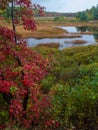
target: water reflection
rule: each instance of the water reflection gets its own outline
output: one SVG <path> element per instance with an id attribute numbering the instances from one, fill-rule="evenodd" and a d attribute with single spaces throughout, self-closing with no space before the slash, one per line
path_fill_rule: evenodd
<path id="1" fill-rule="evenodd" d="M 79 32 L 88 32 L 89 31 L 89 27 L 85 26 L 81 26 L 83 27 L 76 27 L 78 33 Z"/>
<path id="2" fill-rule="evenodd" d="M 96 41 L 97 39 L 98 41 L 98 34 L 94 33 L 96 34 L 93 34 L 93 35 Z"/>
<path id="3" fill-rule="evenodd" d="M 62 27 L 62 29 L 64 29 L 68 31 L 70 33 L 75 32 L 73 33 L 83 32 L 94 31 L 92 32 L 97 31 L 92 27 L 84 26 L 81 26 L 77 27 Z M 73 32 L 73 30 L 74 30 L 74 31 Z"/>
<path id="4" fill-rule="evenodd" d="M 79 32 L 84 32 L 93 31 L 94 34 L 92 34 L 94 37 L 95 41 L 98 40 L 98 28 L 94 29 L 96 28 L 92 27 L 83 26 L 81 27 L 76 27 L 78 33 Z"/>
<path id="5" fill-rule="evenodd" d="M 41 39 L 29 38 L 28 40 L 29 46 L 35 46 L 42 43 L 44 44 L 45 43 L 51 43 L 49 44 L 53 43 L 57 43 L 55 42 L 60 43 L 60 45 L 59 49 L 67 48 L 73 46 L 77 46 L 90 45 L 95 43 L 95 40 L 93 35 L 82 35 L 82 37 L 80 38 L 45 38 Z M 74 40 L 84 40 L 87 42 L 83 44 L 75 44 L 71 42 Z"/>
<path id="6" fill-rule="evenodd" d="M 82 35 L 82 37 L 78 38 L 45 38 L 41 39 L 29 38 L 28 41 L 29 46 L 35 46 L 42 43 L 51 43 L 49 44 L 54 43 L 59 43 L 60 45 L 59 49 L 67 48 L 73 46 L 82 46 L 94 44 L 96 43 L 96 40 L 98 40 L 98 33 L 92 35 L 90 34 L 89 36 L 88 34 L 86 35 Z M 85 32 L 90 30 L 92 28 L 88 27 L 84 26 L 85 27 L 72 27 L 58 26 L 59 28 L 63 28 L 63 29 L 68 31 L 70 33 Z M 75 40 L 84 40 L 87 42 L 83 44 L 73 44 L 75 43 L 71 42 Z"/>

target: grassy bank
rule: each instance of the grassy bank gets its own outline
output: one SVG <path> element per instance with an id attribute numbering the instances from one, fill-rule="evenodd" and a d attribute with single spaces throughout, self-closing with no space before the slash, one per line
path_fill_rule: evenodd
<path id="1" fill-rule="evenodd" d="M 95 28 L 95 29 L 98 28 L 98 24 L 93 22 L 94 23 L 86 22 L 66 22 L 66 21 L 62 23 L 63 22 L 56 22 L 52 21 L 50 22 L 46 21 L 42 20 L 44 21 L 39 22 L 41 21 L 37 21 L 37 30 L 33 32 L 26 30 L 25 31 L 21 25 L 16 26 L 17 34 L 21 35 L 24 38 L 32 38 L 30 37 L 37 38 L 65 38 L 76 37 L 80 37 L 82 33 L 83 34 L 92 34 L 93 32 L 92 30 L 87 32 L 85 32 L 74 34 L 68 34 L 67 31 L 64 30 L 59 28 L 53 27 L 54 26 L 79 26 L 77 27 L 85 26 L 89 26 Z M 9 23 L 4 22 L 6 21 L 0 21 L 0 26 L 2 26 L 6 27 L 11 28 L 11 24 Z"/>

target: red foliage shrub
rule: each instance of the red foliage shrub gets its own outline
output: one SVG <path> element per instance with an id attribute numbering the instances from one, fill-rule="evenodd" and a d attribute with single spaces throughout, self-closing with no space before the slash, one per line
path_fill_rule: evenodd
<path id="1" fill-rule="evenodd" d="M 26 127 L 26 128 L 34 126 L 35 124 L 39 124 L 40 120 L 40 119 L 45 120 L 48 110 L 46 109 L 50 107 L 50 100 L 48 96 L 44 96 L 41 92 L 40 89 L 39 84 L 42 78 L 44 78 L 47 73 L 47 67 L 48 65 L 46 60 L 42 58 L 42 56 L 31 50 L 27 45 L 25 40 L 17 39 L 15 27 L 16 21 L 16 17 L 14 20 L 14 10 L 13 6 L 16 5 L 21 6 L 24 11 L 24 12 L 21 19 L 23 22 L 24 28 L 33 30 L 36 29 L 36 24 L 33 18 L 33 14 L 32 10 L 31 1 L 29 0 L 15 0 L 9 1 L 9 0 L 6 2 L 11 2 L 12 6 L 11 5 L 12 16 L 12 20 L 13 30 L 7 29 L 9 28 L 0 27 L 0 93 L 2 93 L 4 99 L 8 104 L 9 106 L 10 124 L 18 124 L 18 125 Z M 20 14 L 22 14 L 21 11 Z"/>
<path id="2" fill-rule="evenodd" d="M 15 44 L 13 34 L 11 30 L 3 28 L 0 28 L 0 32 L 2 32 L 0 36 L 1 40 L 0 41 L 0 60 L 1 58 L 0 67 L 0 91 L 2 94 L 6 94 L 6 100 L 9 104 L 9 111 L 11 119 L 15 121 L 13 122 L 16 123 L 16 122 L 22 125 L 25 124 L 26 126 L 30 126 L 35 122 L 39 123 L 38 122 L 41 117 L 41 115 L 45 110 L 46 107 L 47 109 L 50 105 L 50 102 L 48 97 L 42 95 L 39 88 L 39 85 L 38 85 L 41 79 L 47 74 L 47 69 L 46 71 L 47 65 L 47 61 L 41 57 L 42 56 L 33 51 L 19 40 L 17 44 Z M 12 35 L 11 37 L 8 35 Z M 26 122 L 28 123 L 23 123 Z"/>

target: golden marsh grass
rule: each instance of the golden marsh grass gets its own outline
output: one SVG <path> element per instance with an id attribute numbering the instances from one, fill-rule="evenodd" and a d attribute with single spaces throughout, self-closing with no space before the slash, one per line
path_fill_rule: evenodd
<path id="1" fill-rule="evenodd" d="M 82 22 L 66 22 L 66 21 L 62 23 L 63 22 L 56 22 L 50 21 L 52 22 L 44 21 L 37 21 L 37 30 L 33 31 L 33 32 L 29 30 L 28 32 L 28 30 L 24 30 L 23 26 L 21 25 L 17 25 L 16 28 L 17 34 L 21 35 L 23 39 L 24 38 L 68 38 L 81 37 L 81 34 L 93 34 L 93 32 L 88 32 L 74 33 L 75 34 L 71 33 L 73 34 L 67 32 L 67 31 L 60 28 L 52 27 L 55 26 L 76 26 L 80 27 L 85 26 L 98 27 L 98 23 Z M 11 24 L 4 21 L 0 21 L 0 26 L 7 27 L 11 29 Z"/>

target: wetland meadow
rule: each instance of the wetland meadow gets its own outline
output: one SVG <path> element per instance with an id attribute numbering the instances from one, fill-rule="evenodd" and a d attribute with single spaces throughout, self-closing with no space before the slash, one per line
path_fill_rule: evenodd
<path id="1" fill-rule="evenodd" d="M 47 61 L 49 69 L 47 74 L 45 78 L 44 77 L 40 83 L 39 81 L 39 89 L 41 89 L 41 95 L 47 95 L 50 97 L 52 104 L 51 108 L 48 109 L 49 115 L 49 119 L 51 114 L 52 124 L 53 125 L 49 124 L 48 127 L 41 125 L 44 119 L 41 118 L 39 125 L 35 125 L 31 130 L 97 130 L 98 128 L 98 44 L 97 46 L 98 38 L 98 23 L 94 22 L 63 22 L 55 22 L 52 20 L 50 21 L 42 19 L 44 20 L 37 20 L 37 30 L 31 31 L 24 30 L 21 24 L 17 25 L 16 28 L 17 36 L 19 36 L 23 39 L 27 40 L 29 48 L 36 52 L 40 55 Z M 1 117 L 0 123 L 8 122 L 8 113 L 5 107 L 0 113 L 0 119 Z M 1 21 L 0 26 L 10 28 L 11 30 L 11 23 L 6 23 L 5 21 Z M 12 127 L 17 130 L 23 129 L 21 127 L 16 125 L 16 126 Z M 1 97 L 0 104 L 2 104 L 3 100 L 2 94 Z M 11 130 L 10 128 L 5 130 Z M 22 130 L 28 130 L 27 128 Z M 42 97 L 37 97 L 40 98 Z"/>
<path id="2" fill-rule="evenodd" d="M 77 0 L 79 1 L 73 0 L 6 0 L 0 0 L 0 130 L 98 130 L 98 0 Z"/>

